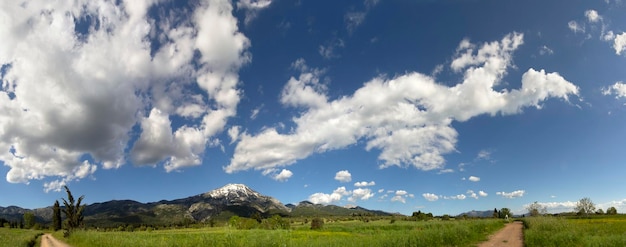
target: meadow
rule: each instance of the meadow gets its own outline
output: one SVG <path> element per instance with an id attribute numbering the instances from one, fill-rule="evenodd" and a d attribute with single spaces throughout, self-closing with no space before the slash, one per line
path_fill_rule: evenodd
<path id="1" fill-rule="evenodd" d="M 90 246 L 472 246 L 487 239 L 488 236 L 504 226 L 505 221 L 494 219 L 484 219 L 482 220 L 421 221 L 397 221 L 391 224 L 389 220 L 382 220 L 366 222 L 361 221 L 327 222 L 321 230 L 310 230 L 310 224 L 295 223 L 287 230 L 271 230 L 261 229 L 239 230 L 227 226 L 219 227 L 214 227 L 160 230 L 127 232 L 106 232 L 91 230 L 77 231 L 65 240 L 60 232 L 55 233 L 55 237 L 63 240 L 75 247 Z"/>
<path id="2" fill-rule="evenodd" d="M 37 246 L 37 238 L 44 233 L 42 231 L 37 230 L 19 229 L 12 229 L 4 227 L 0 227 L 0 247 L 16 247 Z"/>
<path id="3" fill-rule="evenodd" d="M 590 217 L 530 217 L 523 219 L 525 227 L 524 236 L 526 246 L 543 246 L 547 247 L 552 246 L 626 246 L 626 215 L 602 216 L 595 215 Z"/>

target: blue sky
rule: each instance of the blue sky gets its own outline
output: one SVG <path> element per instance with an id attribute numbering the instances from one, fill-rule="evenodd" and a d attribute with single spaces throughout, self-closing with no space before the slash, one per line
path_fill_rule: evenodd
<path id="1" fill-rule="evenodd" d="M 615 205 L 619 212 L 626 211 L 626 194 L 619 189 L 623 187 L 626 108 L 626 3 L 618 0 L 537 1 L 455 0 L 434 1 L 370 0 L 350 1 L 210 0 L 188 1 L 75 1 L 68 3 L 43 1 L 0 2 L 0 76 L 0 173 L 7 175 L 0 185 L 0 206 L 45 207 L 65 195 L 59 190 L 66 184 L 89 203 L 118 199 L 130 199 L 146 202 L 180 198 L 206 192 L 229 183 L 243 183 L 286 204 L 309 200 L 317 203 L 358 206 L 408 214 L 420 210 L 440 215 L 507 207 L 520 214 L 528 204 L 537 201 L 553 212 L 570 211 L 580 198 L 589 197 L 602 209 Z"/>

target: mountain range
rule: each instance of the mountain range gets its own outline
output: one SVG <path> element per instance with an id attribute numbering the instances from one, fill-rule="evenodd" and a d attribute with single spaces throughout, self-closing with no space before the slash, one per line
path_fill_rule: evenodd
<path id="1" fill-rule="evenodd" d="M 283 205 L 280 201 L 272 197 L 263 195 L 242 184 L 229 184 L 220 188 L 201 194 L 180 199 L 170 200 L 162 200 L 157 202 L 143 203 L 131 200 L 114 200 L 86 205 L 84 213 L 86 225 L 107 227 L 128 224 L 166 225 L 171 224 L 180 224 L 192 222 L 206 222 L 212 219 L 225 220 L 235 215 L 245 217 L 256 215 L 267 217 L 275 214 L 294 217 L 329 216 L 372 215 L 387 216 L 393 214 L 376 210 L 371 210 L 356 206 L 346 207 L 316 204 L 306 201 L 301 202 L 296 205 L 292 204 Z M 20 221 L 26 212 L 32 212 L 38 222 L 45 223 L 52 222 L 52 207 L 33 209 L 26 209 L 15 206 L 8 207 L 0 207 L 0 217 L 12 221 Z"/>

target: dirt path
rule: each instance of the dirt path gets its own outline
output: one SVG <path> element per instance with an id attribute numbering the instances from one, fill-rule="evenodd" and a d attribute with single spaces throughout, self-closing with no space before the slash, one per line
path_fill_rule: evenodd
<path id="1" fill-rule="evenodd" d="M 517 221 L 512 223 L 507 224 L 504 228 L 489 237 L 489 240 L 485 242 L 479 244 L 478 247 L 498 247 L 502 246 L 513 247 L 524 247 L 523 238 L 523 226 L 522 222 Z"/>
<path id="2" fill-rule="evenodd" d="M 44 234 L 43 236 L 42 234 L 41 247 L 70 247 L 70 246 L 54 238 L 52 235 L 48 234 Z"/>

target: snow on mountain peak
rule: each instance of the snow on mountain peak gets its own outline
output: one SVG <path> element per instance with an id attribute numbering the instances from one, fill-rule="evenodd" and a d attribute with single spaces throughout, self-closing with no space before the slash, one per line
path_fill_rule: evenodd
<path id="1" fill-rule="evenodd" d="M 243 184 L 228 184 L 222 187 L 211 191 L 205 194 L 206 195 L 216 198 L 219 197 L 225 197 L 229 195 L 246 196 L 255 196 L 259 198 L 260 194 L 254 191 L 245 185 Z"/>

